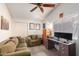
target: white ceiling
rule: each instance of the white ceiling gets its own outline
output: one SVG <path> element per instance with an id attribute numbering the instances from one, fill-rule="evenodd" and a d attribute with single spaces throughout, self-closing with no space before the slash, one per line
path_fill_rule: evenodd
<path id="1" fill-rule="evenodd" d="M 50 11 L 54 9 L 52 6 L 52 8 L 48 7 L 50 8 L 44 8 L 44 13 L 42 13 L 39 9 L 38 7 L 35 11 L 31 12 L 29 11 L 33 8 L 34 8 L 35 5 L 30 4 L 26 3 L 8 3 L 6 4 L 8 9 L 10 13 L 12 18 L 17 19 L 30 19 L 35 18 L 44 19 L 42 18 L 46 17 L 47 13 L 48 15 Z M 57 5 L 57 4 L 56 3 L 56 5 Z"/>

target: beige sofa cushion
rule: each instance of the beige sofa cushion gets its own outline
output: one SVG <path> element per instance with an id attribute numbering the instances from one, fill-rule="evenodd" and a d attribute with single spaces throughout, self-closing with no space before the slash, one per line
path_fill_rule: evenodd
<path id="1" fill-rule="evenodd" d="M 25 43 L 19 43 L 18 47 L 27 47 L 27 44 Z"/>
<path id="2" fill-rule="evenodd" d="M 19 36 L 20 37 L 17 37 L 20 43 L 24 43 L 25 41 L 25 39 Z"/>
<path id="3" fill-rule="evenodd" d="M 4 45 L 0 48 L 1 52 L 2 55 L 12 52 L 14 52 L 16 48 L 15 42 L 14 44 L 11 40 L 9 43 L 8 41 L 8 43 Z"/>
<path id="4" fill-rule="evenodd" d="M 25 50 L 29 49 L 26 47 L 22 47 L 20 48 L 16 48 L 16 51 Z"/>
<path id="5" fill-rule="evenodd" d="M 20 51 L 14 52 L 3 55 L 5 56 L 30 56 L 31 55 L 30 50 L 22 50 Z"/>
<path id="6" fill-rule="evenodd" d="M 18 43 L 18 38 L 15 37 L 10 40 L 13 41 L 16 45 L 17 46 L 19 42 Z"/>

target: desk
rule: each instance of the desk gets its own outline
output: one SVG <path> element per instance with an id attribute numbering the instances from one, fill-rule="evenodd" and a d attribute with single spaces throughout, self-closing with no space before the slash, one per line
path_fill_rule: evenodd
<path id="1" fill-rule="evenodd" d="M 46 44 L 46 48 L 50 50 L 51 49 L 55 48 L 55 45 L 58 45 L 59 49 L 56 51 L 58 51 L 58 55 L 63 56 L 75 56 L 76 55 L 76 51 L 75 42 L 72 42 L 64 43 L 60 41 L 54 39 L 48 38 Z"/>

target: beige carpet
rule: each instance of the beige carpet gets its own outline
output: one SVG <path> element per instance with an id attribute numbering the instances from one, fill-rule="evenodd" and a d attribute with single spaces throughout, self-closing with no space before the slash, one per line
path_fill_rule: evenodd
<path id="1" fill-rule="evenodd" d="M 31 51 L 31 55 L 34 56 L 57 56 L 58 54 L 56 49 L 49 50 L 44 47 L 46 46 L 41 45 L 39 46 L 29 47 L 29 48 Z"/>

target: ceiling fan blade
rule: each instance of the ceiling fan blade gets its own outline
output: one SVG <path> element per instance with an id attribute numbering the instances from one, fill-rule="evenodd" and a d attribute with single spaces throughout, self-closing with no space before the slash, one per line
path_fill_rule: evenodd
<path id="1" fill-rule="evenodd" d="M 40 6 L 39 7 L 42 13 L 44 12 L 43 8 Z"/>
<path id="2" fill-rule="evenodd" d="M 35 7 L 31 10 L 29 11 L 33 12 L 37 7 L 38 6 Z"/>
<path id="3" fill-rule="evenodd" d="M 42 4 L 44 8 L 45 7 L 55 7 L 55 4 Z"/>

